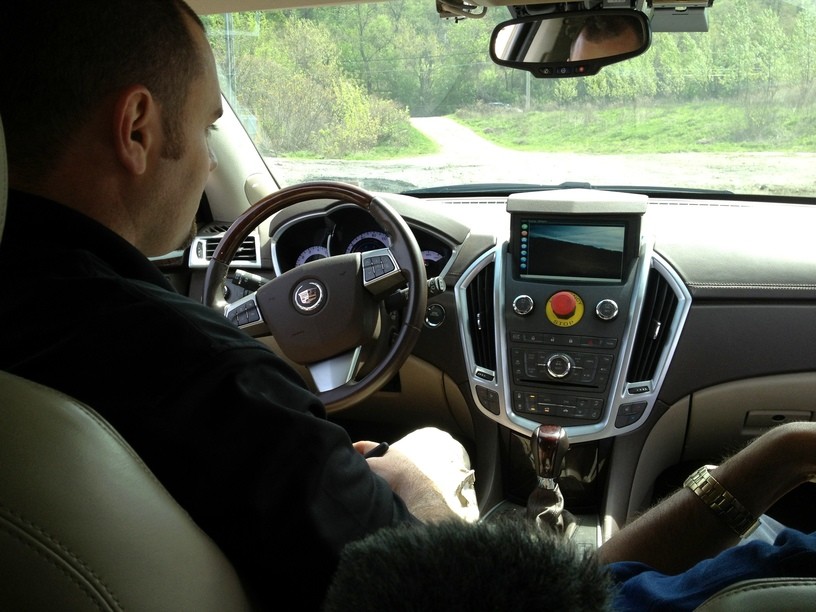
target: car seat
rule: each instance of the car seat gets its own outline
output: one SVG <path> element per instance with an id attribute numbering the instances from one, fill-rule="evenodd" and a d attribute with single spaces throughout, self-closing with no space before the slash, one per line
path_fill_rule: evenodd
<path id="1" fill-rule="evenodd" d="M 209 537 L 193 522 L 117 432 L 90 408 L 62 393 L 0 370 L 0 610 L 50 611 L 214 611 L 250 610 L 249 600 L 232 565 Z M 4 131 L 0 120 L 0 246 L 5 219 L 8 184 Z"/>

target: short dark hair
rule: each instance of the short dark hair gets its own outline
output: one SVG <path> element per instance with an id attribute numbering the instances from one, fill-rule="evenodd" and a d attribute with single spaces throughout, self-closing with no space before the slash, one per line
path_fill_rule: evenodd
<path id="1" fill-rule="evenodd" d="M 621 35 L 628 31 L 639 37 L 643 34 L 639 27 L 639 23 L 635 18 L 628 15 L 603 15 L 601 16 L 593 16 L 586 19 L 581 30 L 586 40 L 594 42 L 601 42 Z"/>
<path id="2" fill-rule="evenodd" d="M 202 69 L 199 51 L 190 35 L 184 15 L 190 17 L 202 27 L 200 19 L 183 0 L 72 0 L 48 3 L 16 2 L 3 10 L 3 24 L 0 39 L 2 74 L 0 89 L 0 116 L 4 122 L 10 165 L 30 173 L 47 172 L 51 160 L 59 155 L 74 131 L 106 97 L 131 85 L 140 84 L 148 88 L 162 106 L 163 127 L 171 142 L 180 138 L 179 125 L 190 82 Z"/>
<path id="3" fill-rule="evenodd" d="M 323 612 L 380 612 L 384 610 L 439 612 L 453 610 L 511 610 L 515 612 L 582 611 L 611 610 L 611 583 L 604 567 L 597 560 L 593 551 L 581 551 L 562 536 L 523 521 L 507 519 L 472 524 L 458 521 L 384 528 L 365 538 L 346 545 L 324 603 Z"/>

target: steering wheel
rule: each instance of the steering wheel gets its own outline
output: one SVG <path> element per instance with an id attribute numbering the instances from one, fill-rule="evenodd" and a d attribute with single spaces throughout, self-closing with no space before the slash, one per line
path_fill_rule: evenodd
<path id="1" fill-rule="evenodd" d="M 217 310 L 253 336 L 272 335 L 287 359 L 307 368 L 315 385 L 317 395 L 330 413 L 359 402 L 378 390 L 395 375 L 411 353 L 421 330 L 427 303 L 427 282 L 423 258 L 415 237 L 402 217 L 381 199 L 355 186 L 333 182 L 308 182 L 281 189 L 261 199 L 232 223 L 217 246 L 206 273 L 203 303 Z M 245 238 L 265 219 L 291 205 L 314 199 L 326 199 L 355 204 L 370 213 L 389 236 L 390 247 L 372 251 L 334 256 L 305 263 L 272 279 L 250 294 L 232 303 L 225 301 L 224 288 L 231 262 Z M 405 299 L 402 319 L 395 335 L 382 332 L 386 322 L 381 320 L 384 300 L 398 291 Z M 392 342 L 387 348 L 374 351 L 376 363 L 365 363 L 361 357 L 367 348 Z"/>

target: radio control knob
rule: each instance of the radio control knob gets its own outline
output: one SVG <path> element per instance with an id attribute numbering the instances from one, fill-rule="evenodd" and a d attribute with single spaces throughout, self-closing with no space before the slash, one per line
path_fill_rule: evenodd
<path id="1" fill-rule="evenodd" d="M 549 375 L 558 379 L 566 377 L 572 369 L 573 365 L 573 361 L 571 357 L 564 353 L 555 353 L 548 358 L 546 364 L 546 368 Z"/>
<path id="2" fill-rule="evenodd" d="M 528 295 L 519 295 L 513 300 L 512 307 L 515 313 L 521 316 L 525 316 L 531 313 L 534 307 L 534 300 Z"/>
<path id="3" fill-rule="evenodd" d="M 605 321 L 609 321 L 614 319 L 617 317 L 619 310 L 617 303 L 611 299 L 602 299 L 596 306 L 595 312 L 598 317 L 599 318 Z"/>

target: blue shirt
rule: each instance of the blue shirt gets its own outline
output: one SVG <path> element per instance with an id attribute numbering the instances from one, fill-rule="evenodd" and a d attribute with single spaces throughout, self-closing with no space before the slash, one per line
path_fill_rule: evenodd
<path id="1" fill-rule="evenodd" d="M 617 611 L 638 611 L 652 610 L 669 611 L 693 610 L 721 589 L 743 580 L 788 576 L 803 577 L 816 577 L 816 532 L 809 534 L 787 528 L 780 532 L 773 544 L 761 541 L 753 541 L 729 548 L 712 558 L 701 561 L 685 572 L 675 575 L 665 575 L 640 562 L 620 562 L 609 564 L 608 568 L 617 587 L 613 607 Z"/>

